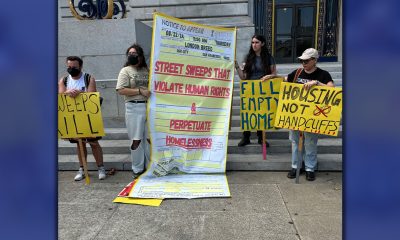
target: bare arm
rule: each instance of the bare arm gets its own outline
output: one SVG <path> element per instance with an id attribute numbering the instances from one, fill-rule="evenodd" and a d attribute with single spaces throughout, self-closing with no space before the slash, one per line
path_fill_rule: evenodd
<path id="1" fill-rule="evenodd" d="M 131 96 L 140 95 L 139 88 L 122 88 L 117 90 L 120 95 Z"/>
<path id="2" fill-rule="evenodd" d="M 276 65 L 275 64 L 270 66 L 271 74 L 263 76 L 261 79 L 263 81 L 264 81 L 274 78 L 280 78 L 278 77 L 285 78 L 282 76 L 278 76 L 277 73 L 276 69 Z"/>
<path id="3" fill-rule="evenodd" d="M 69 96 L 75 98 L 80 92 L 81 94 L 81 91 L 76 89 L 69 89 L 68 91 L 64 83 L 64 78 L 61 78 L 58 83 L 58 92 L 60 93 L 64 93 Z"/>
<path id="4" fill-rule="evenodd" d="M 286 80 L 287 82 L 287 76 L 285 76 L 277 75 L 275 71 L 275 74 L 266 75 L 261 78 L 262 81 L 266 81 L 274 78 L 283 78 L 285 82 Z"/>
<path id="5" fill-rule="evenodd" d="M 270 66 L 271 74 L 272 75 L 276 75 L 277 73 L 276 69 L 276 65 L 275 64 Z"/>
<path id="6" fill-rule="evenodd" d="M 90 79 L 88 87 L 87 92 L 97 92 L 96 84 L 95 79 L 92 75 L 90 78 Z"/>
<path id="7" fill-rule="evenodd" d="M 235 68 L 238 73 L 238 74 L 240 78 L 240 79 L 244 80 L 242 79 L 246 79 L 246 75 L 243 70 L 244 69 L 241 69 L 237 61 L 235 61 Z"/>
<path id="8" fill-rule="evenodd" d="M 146 88 L 140 88 L 140 94 L 148 98 L 149 97 L 150 97 L 151 92 Z"/>
<path id="9" fill-rule="evenodd" d="M 321 86 L 325 86 L 323 85 L 330 87 L 335 87 L 334 83 L 331 81 L 326 84 L 320 83 Z"/>
<path id="10" fill-rule="evenodd" d="M 58 93 L 65 93 L 66 91 L 66 87 L 64 83 L 64 78 L 61 78 L 58 83 Z"/>
<path id="11" fill-rule="evenodd" d="M 334 81 L 330 81 L 326 84 L 320 82 L 316 80 L 311 80 L 313 81 L 310 81 L 304 84 L 303 87 L 307 90 L 311 88 L 313 86 L 320 86 L 335 87 L 334 83 L 332 82 Z"/>

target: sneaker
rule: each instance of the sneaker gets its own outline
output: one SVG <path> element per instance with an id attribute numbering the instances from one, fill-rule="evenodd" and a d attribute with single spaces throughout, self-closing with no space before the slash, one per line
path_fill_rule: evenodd
<path id="1" fill-rule="evenodd" d="M 242 138 L 240 142 L 238 144 L 239 147 L 242 147 L 246 145 L 250 144 L 250 140 L 246 138 Z"/>
<path id="2" fill-rule="evenodd" d="M 310 171 L 306 171 L 306 180 L 310 181 L 314 181 L 315 179 L 315 173 Z"/>
<path id="3" fill-rule="evenodd" d="M 74 178 L 75 181 L 80 181 L 85 178 L 84 171 L 82 167 L 80 167 L 77 174 Z"/>
<path id="4" fill-rule="evenodd" d="M 258 144 L 262 144 L 262 137 L 258 137 Z M 269 147 L 270 146 L 267 140 L 266 142 L 266 147 Z"/>
<path id="5" fill-rule="evenodd" d="M 99 180 L 104 180 L 106 178 L 106 174 L 104 166 L 101 167 L 100 166 L 98 170 Z"/>

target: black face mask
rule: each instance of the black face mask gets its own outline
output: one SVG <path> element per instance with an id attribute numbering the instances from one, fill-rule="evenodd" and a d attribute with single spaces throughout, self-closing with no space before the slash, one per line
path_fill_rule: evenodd
<path id="1" fill-rule="evenodd" d="M 134 65 L 138 64 L 139 60 L 137 55 L 128 55 L 128 62 L 130 65 Z"/>
<path id="2" fill-rule="evenodd" d="M 67 67 L 67 71 L 72 77 L 76 77 L 80 74 L 80 70 L 78 68 L 70 67 L 68 69 Z"/>

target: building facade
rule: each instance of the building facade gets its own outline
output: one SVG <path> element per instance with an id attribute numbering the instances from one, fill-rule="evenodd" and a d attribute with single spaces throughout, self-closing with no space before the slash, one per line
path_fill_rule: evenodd
<path id="1" fill-rule="evenodd" d="M 341 23 L 341 0 L 191 0 L 58 0 L 58 74 L 60 78 L 66 74 L 65 63 L 65 58 L 70 55 L 80 56 L 84 60 L 83 70 L 96 76 L 97 89 L 104 98 L 102 114 L 106 127 L 119 127 L 124 126 L 124 101 L 115 91 L 116 79 L 120 70 L 125 62 L 125 52 L 127 47 L 136 42 L 142 45 L 148 61 L 151 48 L 151 32 L 153 11 L 158 11 L 179 18 L 203 24 L 224 27 L 237 27 L 236 52 L 236 58 L 238 62 L 243 62 L 251 44 L 251 38 L 255 33 L 265 35 L 269 50 L 275 58 L 277 63 L 295 63 L 304 49 L 311 47 L 317 48 L 321 56 L 321 61 L 341 62 L 342 58 Z M 111 2 L 115 4 L 113 11 L 107 9 L 104 5 L 112 6 Z M 96 9 L 96 5 L 102 6 L 102 10 Z M 236 84 L 240 78 L 235 77 Z M 282 69 L 282 64 L 277 66 Z"/>
<path id="2" fill-rule="evenodd" d="M 300 55 L 306 49 L 311 47 L 315 48 L 319 51 L 322 61 L 336 61 L 341 60 L 342 49 L 341 32 L 341 0 L 253 0 L 253 16 L 255 27 L 255 32 L 266 36 L 268 40 L 268 47 L 270 51 L 275 57 L 278 63 L 285 63 L 296 62 L 296 57 Z"/>
<path id="3" fill-rule="evenodd" d="M 118 2 L 119 10 L 126 10 L 125 18 L 141 21 L 151 27 L 152 22 L 152 12 L 157 11 L 163 12 L 172 16 L 205 24 L 239 28 L 237 54 L 239 61 L 247 52 L 249 44 L 240 42 L 251 32 L 264 35 L 268 41 L 268 48 L 275 57 L 278 63 L 287 63 L 296 62 L 296 58 L 307 48 L 312 47 L 317 49 L 322 57 L 321 61 L 342 61 L 342 19 L 341 0 L 199 0 L 194 2 L 190 0 L 114 0 L 114 4 Z M 102 2 L 94 0 L 90 1 L 84 0 L 59 0 L 59 21 L 69 21 L 76 20 L 76 14 L 71 13 L 70 5 L 72 1 L 79 13 L 78 5 L 84 2 Z M 122 1 L 124 7 L 119 7 Z M 111 2 L 106 0 L 104 2 Z"/>

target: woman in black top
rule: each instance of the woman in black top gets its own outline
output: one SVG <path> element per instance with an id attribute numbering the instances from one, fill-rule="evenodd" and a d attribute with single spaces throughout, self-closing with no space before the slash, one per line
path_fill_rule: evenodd
<path id="1" fill-rule="evenodd" d="M 335 86 L 330 73 L 317 67 L 317 63 L 319 55 L 317 50 L 313 48 L 309 48 L 304 51 L 302 55 L 298 57 L 303 67 L 295 70 L 288 75 L 286 79 L 289 82 L 293 82 L 299 84 L 303 84 L 303 87 L 307 90 L 311 89 L 314 86 L 318 86 L 335 87 Z M 296 177 L 296 172 L 299 158 L 304 161 L 306 174 L 306 180 L 311 181 L 315 181 L 315 175 L 314 171 L 316 170 L 317 162 L 317 144 L 319 135 L 315 133 L 305 132 L 303 133 L 304 139 L 303 143 L 304 147 L 303 153 L 300 157 L 298 149 L 300 136 L 300 131 L 294 130 L 289 130 L 289 138 L 292 143 L 292 169 L 288 172 L 287 177 L 292 179 Z M 266 80 L 279 76 L 269 76 L 264 79 Z"/>
<path id="2" fill-rule="evenodd" d="M 264 36 L 260 35 L 253 35 L 251 45 L 248 53 L 246 56 L 244 65 L 243 69 L 239 67 L 239 64 L 235 60 L 235 67 L 237 71 L 240 78 L 248 80 L 256 80 L 263 79 L 263 80 L 271 75 L 276 75 L 276 68 L 275 61 L 268 51 L 266 44 L 266 40 Z M 241 140 L 238 144 L 239 147 L 244 146 L 250 143 L 251 131 L 244 131 L 243 136 Z M 257 131 L 258 141 L 259 144 L 262 144 L 262 131 Z M 268 141 L 266 144 L 268 148 L 269 146 Z"/>

